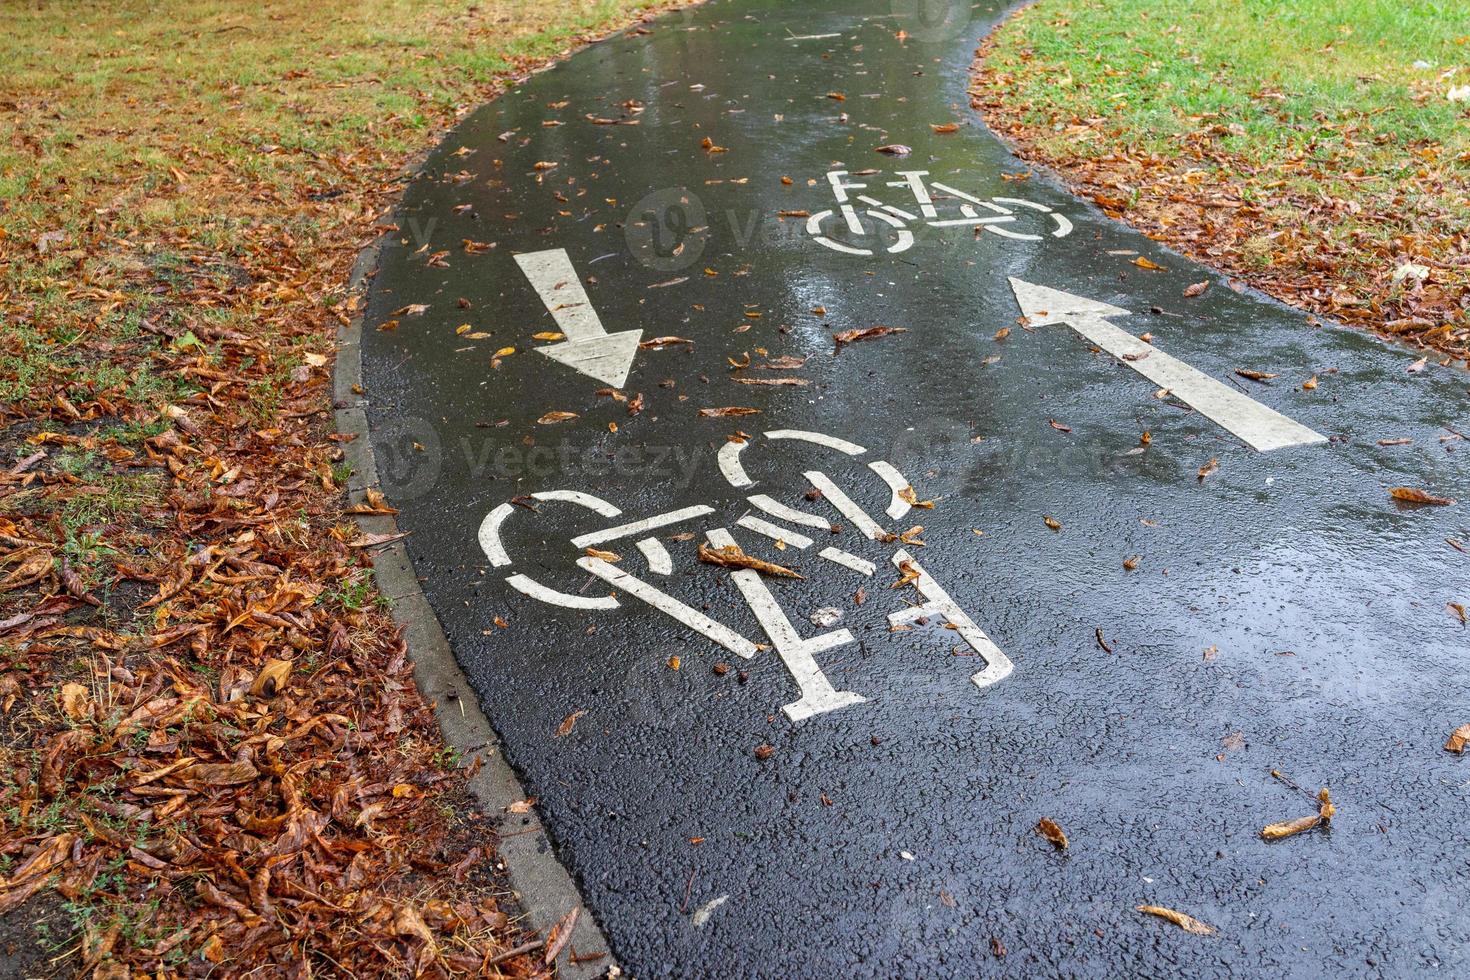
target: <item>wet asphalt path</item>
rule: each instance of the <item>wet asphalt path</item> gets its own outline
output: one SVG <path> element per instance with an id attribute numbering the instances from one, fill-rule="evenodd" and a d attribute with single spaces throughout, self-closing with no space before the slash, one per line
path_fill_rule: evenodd
<path id="1" fill-rule="evenodd" d="M 622 965 L 634 975 L 866 976 L 1420 973 L 1470 970 L 1465 761 L 1440 750 L 1447 733 L 1467 720 L 1468 633 L 1445 604 L 1470 602 L 1465 506 L 1411 507 L 1389 499 L 1396 485 L 1467 498 L 1467 377 L 1376 339 L 1327 326 L 1228 284 L 1025 172 L 965 106 L 966 68 L 996 8 L 916 17 L 904 2 L 712 2 L 584 51 L 467 118 L 410 186 L 372 289 L 364 354 L 375 446 L 423 587 Z M 1259 829 L 1315 810 L 1271 770 L 1337 801 L 1332 827 L 1268 845 Z M 697 561 L 696 546 L 735 541 L 749 554 L 799 570 L 803 580 L 762 579 Z M 1200 937 L 1134 911 L 1145 903 L 1180 909 L 1219 930 Z M 834 352 L 833 333 L 882 325 L 906 329 Z M 1059 821 L 1073 842 L 1063 854 L 1032 830 L 1043 815 Z M 760 414 L 701 416 L 731 406 Z"/>

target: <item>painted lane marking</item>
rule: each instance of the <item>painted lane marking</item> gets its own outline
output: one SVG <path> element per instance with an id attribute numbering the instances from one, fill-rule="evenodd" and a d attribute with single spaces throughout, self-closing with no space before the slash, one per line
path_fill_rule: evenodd
<path id="1" fill-rule="evenodd" d="M 857 199 L 878 209 L 884 211 L 893 216 L 908 221 L 915 221 L 919 220 L 918 216 L 892 205 L 887 204 L 866 195 L 858 195 Z"/>
<path id="2" fill-rule="evenodd" d="M 577 567 L 614 589 L 606 596 L 571 595 L 543 585 L 524 573 L 507 576 L 509 586 L 539 602 L 577 610 L 620 609 L 624 595 L 639 600 L 728 651 L 747 659 L 773 646 L 801 695 L 781 709 L 794 722 L 867 701 L 861 694 L 836 690 L 818 663 L 818 654 L 856 641 L 850 629 L 839 629 L 804 638 L 778 601 L 777 594 L 754 569 L 733 569 L 729 578 L 772 646 L 758 643 L 592 552 L 576 558 Z M 892 555 L 894 566 L 915 572 L 911 579 L 923 603 L 888 615 L 890 626 L 904 626 L 926 617 L 941 619 L 986 661 L 986 668 L 970 678 L 977 687 L 995 683 L 1013 671 L 1010 662 L 948 594 L 904 550 Z M 673 558 L 663 541 L 649 532 L 716 512 L 714 506 L 694 505 L 573 537 L 569 543 L 580 549 L 631 537 L 653 575 L 673 575 Z M 851 525 L 873 540 L 887 543 L 896 540 L 823 472 L 812 470 L 804 474 L 818 492 Z M 500 538 L 500 528 L 515 508 L 508 502 L 496 506 L 480 524 L 480 544 L 494 565 L 503 566 L 511 561 Z M 802 550 L 818 544 L 808 535 L 747 512 L 737 519 L 737 526 Z M 830 521 L 758 494 L 745 498 L 751 506 L 783 521 L 833 531 Z M 536 501 L 571 503 L 607 517 L 620 516 L 622 510 L 604 499 L 582 491 L 558 490 L 531 494 Z M 868 451 L 854 442 L 804 430 L 775 430 L 766 434 L 772 441 L 800 440 L 856 457 Z M 910 485 L 897 468 L 884 460 L 867 463 L 890 491 L 889 516 L 900 516 L 911 508 L 899 495 Z M 868 578 L 877 574 L 875 563 L 837 547 L 821 547 L 816 557 Z M 711 546 L 724 547 L 737 543 L 725 527 L 704 532 Z M 736 471 L 744 477 L 737 450 L 728 453 L 727 478 Z M 817 616 L 813 622 L 832 626 L 837 618 Z"/>
<path id="3" fill-rule="evenodd" d="M 910 510 L 911 505 L 900 496 L 901 492 L 909 487 L 908 482 L 897 469 L 885 460 L 876 460 L 868 463 L 869 469 L 879 476 L 890 489 L 891 497 L 885 512 L 890 518 L 896 519 L 901 517 Z"/>
<path id="4" fill-rule="evenodd" d="M 729 628 L 656 588 L 600 559 L 588 556 L 576 561 L 580 567 L 613 586 L 645 602 L 736 655 L 749 660 L 758 650 L 756 645 Z"/>
<path id="5" fill-rule="evenodd" d="M 532 499 L 539 501 L 560 501 L 573 503 L 594 511 L 606 517 L 616 517 L 622 513 L 621 509 L 610 503 L 589 493 L 571 490 L 538 491 L 531 494 Z"/>
<path id="6" fill-rule="evenodd" d="M 820 517 L 790 507 L 764 494 L 756 494 L 747 498 L 750 503 L 774 517 L 794 523 L 830 531 L 831 527 L 830 522 Z"/>
<path id="7" fill-rule="evenodd" d="M 1000 204 L 1009 204 L 1027 208 L 1052 215 L 1053 219 L 1058 223 L 1058 228 L 1052 232 L 1053 237 L 1066 237 L 1074 228 L 1073 223 L 1062 214 L 1044 205 L 1022 199 L 1005 197 L 997 197 L 993 200 Z M 998 233 L 1004 235 L 1008 233 L 1000 229 L 992 229 Z"/>
<path id="8" fill-rule="evenodd" d="M 1077 333 L 1140 374 L 1171 393 L 1260 452 L 1292 446 L 1325 443 L 1327 438 L 1195 369 L 1110 323 L 1106 317 L 1129 315 L 1124 309 L 1013 278 L 1009 279 L 1020 309 L 1032 326 L 1065 323 Z"/>
<path id="9" fill-rule="evenodd" d="M 861 256 L 871 256 L 875 254 L 870 250 L 853 247 L 826 237 L 822 233 L 822 222 L 834 213 L 830 208 L 812 214 L 808 219 L 806 229 L 815 241 L 831 249 L 849 254 Z M 903 225 L 903 219 L 881 210 L 870 209 L 867 213 L 874 218 L 897 229 L 897 239 L 894 244 L 884 249 L 891 254 L 901 253 L 914 245 L 915 239 L 913 232 Z M 849 213 L 849 220 L 856 221 L 855 212 L 850 205 L 844 205 L 843 210 Z"/>
<path id="10" fill-rule="evenodd" d="M 707 922 L 715 911 L 729 900 L 729 894 L 724 894 L 699 907 L 691 916 L 690 923 L 696 929 L 702 928 Z"/>
<path id="11" fill-rule="evenodd" d="M 947 219 L 931 221 L 930 224 L 935 227 L 976 226 L 992 226 L 1012 222 L 1016 219 L 1012 216 L 992 216 L 986 217 L 969 216 L 959 219 Z M 1039 240 L 1039 236 L 1022 236 L 1015 233 L 1006 232 L 998 228 L 990 228 L 997 233 L 1028 240 Z"/>
<path id="12" fill-rule="evenodd" d="M 835 199 L 844 214 L 849 231 L 855 236 L 861 237 L 865 231 L 857 218 L 855 210 L 848 204 L 847 190 L 862 190 L 868 188 L 866 183 L 848 183 L 842 179 L 849 174 L 844 170 L 835 170 L 827 173 L 827 178 Z"/>
<path id="13" fill-rule="evenodd" d="M 857 456 L 866 453 L 865 448 L 849 441 L 817 432 L 802 430 L 782 429 L 765 432 L 766 437 L 771 440 L 800 440 L 835 449 L 849 456 Z"/>
<path id="14" fill-rule="evenodd" d="M 586 548 L 621 538 L 640 534 L 689 519 L 713 513 L 714 508 L 707 505 L 695 505 L 640 520 L 580 535 L 572 539 L 572 544 L 578 548 Z"/>
<path id="15" fill-rule="evenodd" d="M 841 514 L 869 539 L 880 542 L 887 534 L 862 508 L 853 501 L 824 474 L 819 471 L 807 471 L 804 475 Z"/>
<path id="16" fill-rule="evenodd" d="M 876 566 L 871 562 L 837 548 L 828 546 L 819 552 L 819 556 L 827 560 L 848 568 L 870 578 L 876 570 Z"/>
<path id="17" fill-rule="evenodd" d="M 620 606 L 615 596 L 591 597 L 567 594 L 542 585 L 524 574 L 517 573 L 506 578 L 507 583 L 527 596 L 549 604 L 575 609 L 615 609 Z"/>
<path id="18" fill-rule="evenodd" d="M 815 654 L 855 641 L 852 634 L 845 628 L 803 639 L 797 632 L 758 573 L 750 569 L 739 569 L 731 572 L 731 577 L 801 691 L 800 699 L 783 706 L 782 711 L 794 722 L 867 701 L 862 696 L 852 692 L 835 690 L 815 660 Z M 706 538 L 713 547 L 720 548 L 737 544 L 734 539 L 723 527 L 706 531 Z"/>
<path id="19" fill-rule="evenodd" d="M 919 578 L 912 583 L 927 601 L 924 605 L 903 610 L 887 617 L 891 626 L 910 624 L 921 618 L 943 618 L 987 664 L 986 668 L 970 677 L 973 683 L 982 688 L 998 682 L 1013 672 L 1013 664 L 934 579 L 904 549 L 898 549 L 892 557 L 893 564 L 902 571 L 905 564 L 919 573 Z"/>
<path id="20" fill-rule="evenodd" d="M 753 486 L 755 482 L 746 473 L 740 461 L 740 455 L 750 440 L 736 441 L 731 440 L 725 443 L 717 453 L 718 466 L 721 472 L 732 487 L 741 488 Z"/>
<path id="21" fill-rule="evenodd" d="M 480 545 L 493 567 L 505 567 L 512 563 L 500 537 L 500 526 L 515 508 L 514 504 L 507 502 L 499 505 L 491 511 L 481 523 L 477 536 Z M 535 500 L 544 502 L 555 501 L 574 503 L 607 517 L 617 517 L 622 511 L 614 505 L 591 494 L 572 490 L 554 490 L 534 493 L 530 495 Z"/>
<path id="22" fill-rule="evenodd" d="M 605 331 L 565 249 L 558 248 L 536 252 L 518 254 L 514 258 L 523 273 L 541 298 L 566 337 L 572 341 L 603 335 Z"/>
<path id="23" fill-rule="evenodd" d="M 478 540 L 480 545 L 493 567 L 504 567 L 510 565 L 512 561 L 505 549 L 500 537 L 499 530 L 505 519 L 514 511 L 515 505 L 505 502 L 492 509 L 482 521 L 478 531 Z"/>
<path id="24" fill-rule="evenodd" d="M 1075 226 L 1066 216 L 1041 203 L 1012 197 L 997 197 L 988 201 L 938 181 L 926 182 L 930 171 L 895 171 L 902 180 L 886 182 L 886 187 L 906 190 L 918 209 L 917 214 L 863 193 L 849 197 L 849 191 L 866 191 L 868 184 L 847 181 L 848 171 L 828 171 L 827 179 L 837 207 L 816 212 L 809 216 L 805 230 L 818 244 L 846 254 L 872 256 L 874 251 L 838 241 L 824 234 L 824 223 L 836 213 L 841 215 L 851 236 L 860 241 L 868 235 L 853 201 L 867 206 L 867 215 L 896 229 L 899 240 L 885 248 L 890 254 L 905 251 L 915 243 L 909 223 L 939 229 L 971 225 L 1012 240 L 1025 241 L 1043 241 L 1043 234 L 998 227 L 1018 222 L 1015 207 L 1049 216 L 1056 225 L 1050 232 L 1052 238 L 1063 238 L 1072 233 Z M 941 218 L 936 194 L 959 201 L 960 218 Z M 976 208 L 991 212 L 982 217 Z"/>
<path id="25" fill-rule="evenodd" d="M 744 515 L 735 522 L 740 526 L 778 542 L 784 542 L 799 549 L 806 549 L 814 543 L 812 539 L 798 532 L 772 524 L 758 517 L 751 515 Z"/>
<path id="26" fill-rule="evenodd" d="M 550 345 L 536 348 L 537 352 L 617 389 L 625 384 L 642 335 L 641 329 L 607 334 L 585 291 L 566 250 L 559 248 L 516 255 L 515 260 L 554 318 L 567 340 Z"/>
<path id="27" fill-rule="evenodd" d="M 945 184 L 935 181 L 933 185 L 934 189 L 943 193 L 966 201 L 976 206 L 985 208 L 999 215 L 1008 215 L 1012 212 L 997 203 L 985 200 Z"/>
<path id="28" fill-rule="evenodd" d="M 928 175 L 929 171 L 896 171 L 897 175 L 906 179 L 900 181 L 888 182 L 888 187 L 902 187 L 910 189 L 924 217 L 932 220 L 939 216 L 927 187 L 924 183 L 923 178 Z"/>
<path id="29" fill-rule="evenodd" d="M 731 486 L 738 488 L 752 486 L 756 483 L 745 471 L 741 462 L 741 455 L 751 440 L 726 442 L 717 453 L 717 461 L 721 472 Z M 804 430 L 781 429 L 765 432 L 766 438 L 772 440 L 801 440 L 834 449 L 850 456 L 862 455 L 866 452 L 865 448 L 849 441 L 821 433 Z"/>
<path id="30" fill-rule="evenodd" d="M 647 561 L 651 571 L 657 574 L 666 576 L 672 574 L 673 566 L 671 557 L 665 546 L 657 538 L 647 537 L 637 541 L 636 545 Z"/>

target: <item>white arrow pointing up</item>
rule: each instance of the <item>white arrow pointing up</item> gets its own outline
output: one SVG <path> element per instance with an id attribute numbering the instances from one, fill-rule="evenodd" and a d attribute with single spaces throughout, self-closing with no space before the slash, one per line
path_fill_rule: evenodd
<path id="1" fill-rule="evenodd" d="M 643 331 L 631 330 L 608 335 L 588 298 L 565 249 L 559 248 L 514 256 L 516 261 L 550 312 L 567 340 L 535 350 L 582 373 L 616 388 L 624 386 Z"/>
<path id="2" fill-rule="evenodd" d="M 1086 339 L 1192 407 L 1261 452 L 1291 446 L 1327 442 L 1326 438 L 1180 361 L 1108 322 L 1106 317 L 1128 315 L 1128 310 L 1010 277 L 1010 284 L 1023 314 L 1033 326 L 1065 323 Z"/>

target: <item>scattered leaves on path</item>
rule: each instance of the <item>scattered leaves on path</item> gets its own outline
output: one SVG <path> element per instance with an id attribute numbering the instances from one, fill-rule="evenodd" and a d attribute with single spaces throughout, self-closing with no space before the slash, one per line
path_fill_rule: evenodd
<path id="1" fill-rule="evenodd" d="M 1042 817 L 1038 822 L 1035 829 L 1037 833 L 1054 845 L 1057 849 L 1065 851 L 1069 846 L 1068 837 L 1060 825 L 1050 818 Z"/>
<path id="2" fill-rule="evenodd" d="M 1136 906 L 1136 911 L 1157 917 L 1174 924 L 1187 932 L 1198 935 L 1214 935 L 1216 930 L 1207 924 L 1189 915 L 1163 906 L 1145 905 Z"/>
<path id="3" fill-rule="evenodd" d="M 890 587 L 890 589 L 898 589 L 916 582 L 922 577 L 922 573 L 912 561 L 904 560 L 899 563 L 900 576 Z"/>
<path id="4" fill-rule="evenodd" d="M 804 579 L 804 577 L 791 569 L 756 558 L 747 554 L 737 545 L 728 545 L 716 548 L 701 541 L 698 548 L 698 560 L 702 562 L 728 568 L 753 570 L 766 575 L 795 579 Z"/>
<path id="5" fill-rule="evenodd" d="M 1443 745 L 1444 750 L 1456 754 L 1463 754 L 1467 744 L 1470 743 L 1470 722 L 1454 730 Z"/>
<path id="6" fill-rule="evenodd" d="M 1436 506 L 1448 506 L 1456 503 L 1455 499 L 1434 495 L 1424 490 L 1408 487 L 1394 487 L 1389 490 L 1391 497 L 1400 501 L 1413 504 Z"/>
<path id="7" fill-rule="evenodd" d="M 884 326 L 874 326 L 866 328 L 841 331 L 833 335 L 834 345 L 834 356 L 840 353 L 844 346 L 853 343 L 880 338 L 894 334 L 907 332 L 907 328 Z"/>
<path id="8" fill-rule="evenodd" d="M 733 379 L 736 383 L 761 386 L 806 386 L 810 383 L 808 379 L 791 377 L 767 378 L 759 378 L 739 377 Z"/>
<path id="9" fill-rule="evenodd" d="M 719 407 L 701 408 L 697 414 L 702 417 L 718 417 L 741 416 L 760 414 L 762 410 L 751 407 L 727 406 L 729 407 Z"/>
<path id="10" fill-rule="evenodd" d="M 1287 821 L 1267 825 L 1261 832 L 1261 836 L 1268 841 L 1280 840 L 1329 824 L 1336 811 L 1335 805 L 1331 802 L 1329 789 L 1323 786 L 1318 795 L 1319 809 L 1318 813 Z"/>
<path id="11" fill-rule="evenodd" d="M 932 509 L 936 506 L 933 500 L 923 500 L 919 499 L 917 493 L 912 485 L 907 485 L 898 491 L 899 498 L 913 507 L 923 509 Z"/>

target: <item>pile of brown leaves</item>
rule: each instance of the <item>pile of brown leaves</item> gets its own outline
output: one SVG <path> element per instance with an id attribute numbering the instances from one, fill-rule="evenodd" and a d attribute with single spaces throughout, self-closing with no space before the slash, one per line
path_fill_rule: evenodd
<path id="1" fill-rule="evenodd" d="M 1401 195 L 1396 201 L 1358 200 L 1302 189 L 1314 176 L 1329 184 L 1324 162 L 1304 151 L 1296 158 L 1262 165 L 1229 148 L 1231 130 L 1223 125 L 1202 127 L 1180 139 L 1168 155 L 1136 149 L 1105 118 L 1032 117 L 1028 106 L 1010 96 L 1013 74 L 986 64 L 994 35 L 978 49 L 971 90 L 972 104 L 1022 159 L 1052 168 L 1074 193 L 1094 201 L 1108 216 L 1126 222 L 1196 260 L 1219 269 L 1291 305 L 1352 326 L 1373 330 L 1462 360 L 1470 358 L 1470 230 L 1455 218 L 1451 202 L 1465 198 L 1465 184 L 1454 179 L 1470 161 L 1449 159 L 1435 146 L 1414 146 L 1404 169 L 1418 171 L 1413 195 Z M 1391 247 L 1352 231 L 1367 222 L 1393 230 Z M 1111 151 L 1100 156 L 1068 151 L 1079 139 L 1101 140 Z M 1427 278 L 1402 274 L 1405 267 L 1427 270 Z M 1348 146 L 1369 134 L 1341 133 Z"/>
<path id="2" fill-rule="evenodd" d="M 11 912 L 48 885 L 84 910 L 74 967 L 103 976 L 127 976 L 126 965 L 191 975 L 262 966 L 290 974 L 333 963 L 352 973 L 480 972 L 515 937 L 491 890 L 466 884 L 491 880 L 493 833 L 487 828 L 463 851 L 452 806 L 466 807 L 462 773 L 450 766 L 430 710 L 415 689 L 403 639 L 383 615 L 332 590 L 364 578 L 364 559 L 349 547 L 340 488 L 333 477 L 326 359 L 291 374 L 279 415 L 259 426 L 240 414 L 254 381 L 272 376 L 274 334 L 214 338 L 227 359 L 211 365 L 195 350 L 164 354 L 171 372 L 208 378 L 208 390 L 164 411 L 169 426 L 134 450 L 89 432 L 87 421 L 129 410 L 99 399 L 74 405 L 63 433 L 50 426 L 25 441 L 34 451 L 0 478 L 0 492 L 15 519 L 0 520 L 0 589 L 5 593 L 0 638 L 11 657 L 0 677 L 0 705 L 8 742 L 0 800 L 8 873 L 0 882 L 0 913 Z M 99 489 L 46 463 L 63 450 L 82 451 L 110 472 L 153 475 L 158 491 L 91 532 L 109 559 L 84 574 L 72 565 L 96 556 L 67 554 L 59 514 L 73 498 Z M 543 966 L 524 954 L 501 966 L 524 975 Z"/>
<path id="3" fill-rule="evenodd" d="M 380 606 L 346 501 L 339 436 L 333 430 L 330 375 L 334 332 L 356 306 L 345 290 L 352 261 L 397 193 L 406 159 L 368 130 L 354 150 L 312 155 L 294 181 L 256 182 L 216 152 L 183 146 L 190 167 L 161 185 L 77 174 L 71 179 L 32 179 L 31 213 L 48 222 L 80 221 L 65 235 L 23 233 L 0 201 L 0 265 L 13 271 L 0 293 L 0 322 L 27 328 L 0 332 L 0 383 L 27 393 L 0 406 L 0 840 L 0 930 L 8 955 L 36 940 L 28 928 L 40 904 L 62 902 L 74 935 L 52 935 L 58 946 L 19 954 L 40 969 L 98 976 L 352 976 L 545 975 L 561 938 L 523 936 L 504 910 L 493 826 L 480 817 L 413 677 L 404 639 Z M 0 106 L 5 124 L 68 118 L 65 108 L 28 95 Z M 139 229 L 132 207 L 169 207 L 208 222 Z M 417 92 L 438 127 L 454 122 L 454 109 Z M 64 362 L 23 349 L 40 342 L 70 355 Z M 477 88 L 474 99 L 496 95 L 510 74 Z M 281 152 L 262 131 L 260 154 Z"/>

